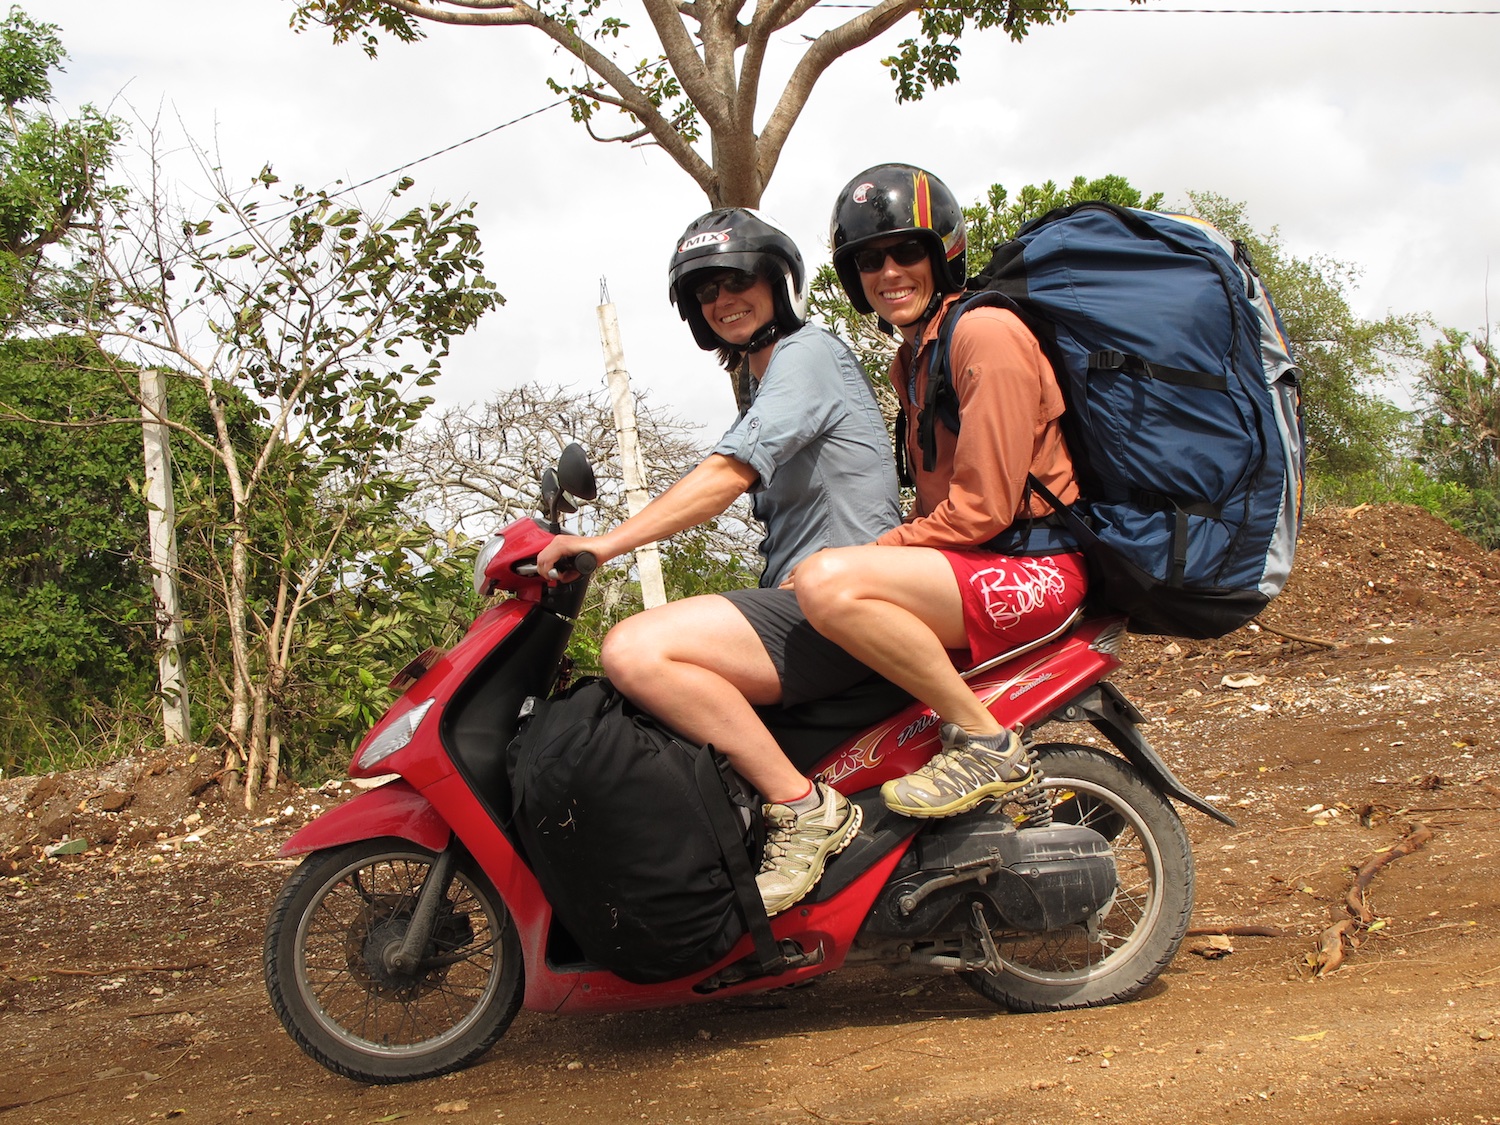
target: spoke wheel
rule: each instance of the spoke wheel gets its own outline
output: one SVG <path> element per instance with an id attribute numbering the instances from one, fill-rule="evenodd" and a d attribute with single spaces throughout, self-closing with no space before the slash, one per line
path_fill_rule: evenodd
<path id="1" fill-rule="evenodd" d="M 519 1007 L 524 987 L 519 941 L 508 911 L 485 877 L 465 864 L 458 865 L 419 967 L 407 973 L 391 967 L 390 956 L 404 940 L 420 890 L 435 856 L 407 841 L 374 839 L 310 855 L 287 881 L 269 917 L 264 953 L 265 978 L 272 1004 L 290 1035 L 307 1054 L 329 1069 L 364 1083 L 389 1083 L 439 1075 L 471 1064 L 503 1034 Z"/>
<path id="2" fill-rule="evenodd" d="M 1085 923 L 1045 933 L 999 930 L 991 932 L 1004 967 L 999 973 L 975 972 L 963 974 L 968 984 L 991 1000 L 1015 1011 L 1043 1011 L 1096 1006 L 1129 1000 L 1152 982 L 1174 957 L 1186 933 L 1192 909 L 1194 870 L 1189 841 L 1174 807 L 1126 762 L 1111 754 L 1081 746 L 1046 744 L 1034 747 L 1055 822 L 1083 825 L 1103 834 L 1113 849 L 1118 882 L 1114 897 Z"/>

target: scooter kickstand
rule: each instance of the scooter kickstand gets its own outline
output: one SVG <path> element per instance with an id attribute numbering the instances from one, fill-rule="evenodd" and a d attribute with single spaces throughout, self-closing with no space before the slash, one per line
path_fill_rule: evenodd
<path id="1" fill-rule="evenodd" d="M 986 921 L 982 904 L 976 901 L 971 903 L 972 921 L 985 954 L 984 971 L 997 975 L 1003 970 L 1003 962 Z"/>

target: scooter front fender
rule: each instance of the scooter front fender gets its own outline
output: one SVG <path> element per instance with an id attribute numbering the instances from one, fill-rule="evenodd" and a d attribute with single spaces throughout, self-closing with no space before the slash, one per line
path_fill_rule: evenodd
<path id="1" fill-rule="evenodd" d="M 433 852 L 440 852 L 446 847 L 452 834 L 450 827 L 426 797 L 404 780 L 397 779 L 379 787 L 365 792 L 325 813 L 299 830 L 283 844 L 278 853 L 282 857 L 293 857 L 362 840 L 383 837 L 396 837 L 408 840 Z"/>

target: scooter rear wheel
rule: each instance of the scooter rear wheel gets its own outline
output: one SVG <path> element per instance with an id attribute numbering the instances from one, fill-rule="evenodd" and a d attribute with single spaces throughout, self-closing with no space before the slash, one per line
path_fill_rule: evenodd
<path id="1" fill-rule="evenodd" d="M 309 855 L 286 882 L 269 918 L 264 949 L 264 975 L 271 1002 L 288 1033 L 308 1055 L 330 1070 L 360 1082 L 383 1084 L 436 1076 L 471 1064 L 503 1034 L 520 1006 L 524 985 L 520 942 L 508 910 L 485 876 L 464 863 L 457 866 L 420 965 L 411 973 L 390 968 L 387 954 L 401 943 L 420 890 L 436 856 L 402 839 L 366 840 Z"/>
<path id="2" fill-rule="evenodd" d="M 1075 823 L 1094 829 L 1110 841 L 1119 883 L 1113 899 L 1086 923 L 1045 933 L 997 929 L 991 933 L 1004 966 L 1001 972 L 964 973 L 965 982 L 989 999 L 1014 1011 L 1051 1011 L 1106 1005 L 1131 999 L 1154 981 L 1176 954 L 1187 931 L 1193 904 L 1194 866 L 1188 838 L 1174 807 L 1124 760 L 1100 750 L 1067 744 L 1045 744 L 1034 747 L 1051 802 L 1054 823 Z"/>

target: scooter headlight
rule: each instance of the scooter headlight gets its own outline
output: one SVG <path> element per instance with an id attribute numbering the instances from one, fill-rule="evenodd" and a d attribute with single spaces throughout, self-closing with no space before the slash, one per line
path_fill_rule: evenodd
<path id="1" fill-rule="evenodd" d="M 389 725 L 360 752 L 356 763 L 359 769 L 368 770 L 405 747 L 410 743 L 423 719 L 434 704 L 435 699 L 430 699 L 405 713 Z"/>
<path id="2" fill-rule="evenodd" d="M 473 586 L 476 593 L 483 595 L 488 592 L 489 580 L 486 575 L 487 566 L 503 548 L 505 543 L 504 535 L 497 535 L 491 537 L 479 552 L 474 565 Z"/>

